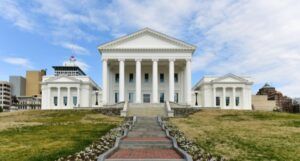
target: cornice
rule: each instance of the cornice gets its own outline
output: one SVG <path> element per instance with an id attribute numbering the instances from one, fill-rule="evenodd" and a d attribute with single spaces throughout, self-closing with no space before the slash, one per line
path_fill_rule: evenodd
<path id="1" fill-rule="evenodd" d="M 98 48 L 99 51 L 102 52 L 109 49 L 112 49 L 113 46 L 116 45 L 123 43 L 123 42 L 131 40 L 138 37 L 146 34 L 150 34 L 153 36 L 168 42 L 179 46 L 185 49 L 188 49 L 195 52 L 196 46 L 189 44 L 185 42 L 169 36 L 163 33 L 158 32 L 153 30 L 149 28 L 145 28 L 136 32 L 122 37 L 113 41 L 100 45 Z"/>
<path id="2" fill-rule="evenodd" d="M 100 51 L 109 53 L 111 52 L 126 52 L 124 53 L 129 52 L 166 52 L 164 53 L 171 52 L 179 52 L 177 53 L 184 52 L 190 52 L 190 53 L 194 52 L 194 49 L 182 48 L 177 49 L 171 48 L 107 48 L 103 49 Z"/>

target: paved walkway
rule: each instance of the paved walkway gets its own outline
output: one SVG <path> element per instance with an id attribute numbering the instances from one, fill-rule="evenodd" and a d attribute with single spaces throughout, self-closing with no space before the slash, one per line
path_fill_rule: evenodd
<path id="1" fill-rule="evenodd" d="M 158 123 L 155 117 L 138 117 L 135 125 L 126 138 L 123 139 L 120 144 L 120 149 L 108 158 L 107 161 L 166 161 L 184 161 L 181 155 L 180 155 L 173 149 L 171 140 L 166 137 L 165 132 L 161 128 Z"/>

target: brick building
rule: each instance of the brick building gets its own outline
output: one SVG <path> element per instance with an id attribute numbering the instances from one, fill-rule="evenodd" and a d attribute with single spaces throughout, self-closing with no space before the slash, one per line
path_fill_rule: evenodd
<path id="1" fill-rule="evenodd" d="M 276 106 L 280 108 L 280 110 L 287 112 L 293 112 L 293 102 L 292 98 L 285 96 L 280 92 L 275 89 L 276 88 L 271 86 L 267 83 L 260 89 L 259 90 L 256 95 L 266 95 L 268 96 L 268 100 L 275 100 L 276 104 Z"/>

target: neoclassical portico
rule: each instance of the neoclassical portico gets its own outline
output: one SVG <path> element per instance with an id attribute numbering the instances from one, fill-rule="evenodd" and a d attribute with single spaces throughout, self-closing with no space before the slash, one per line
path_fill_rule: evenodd
<path id="1" fill-rule="evenodd" d="M 178 85 L 176 89 L 178 89 L 186 87 L 186 89 L 190 89 L 191 85 L 190 77 L 192 73 L 186 73 L 191 71 L 190 66 L 190 59 L 180 59 L 178 64 L 185 64 L 185 70 L 180 71 L 180 67 L 175 73 L 175 65 L 176 59 L 165 59 L 161 60 L 157 59 L 148 60 L 144 60 L 145 65 L 142 68 L 143 59 L 121 59 L 115 60 L 103 59 L 103 73 L 106 73 L 103 79 L 103 101 L 108 99 L 111 92 L 109 89 L 112 89 L 113 84 L 118 84 L 117 89 L 119 97 L 118 102 L 131 101 L 125 98 L 126 94 L 125 87 L 126 85 L 130 86 L 127 79 L 125 81 L 125 75 L 130 75 L 131 74 L 135 75 L 135 81 L 133 82 L 135 85 L 135 99 L 134 103 L 144 103 L 142 95 L 143 87 L 148 86 L 146 81 L 142 82 L 142 69 L 151 66 L 152 71 L 148 73 L 143 72 L 144 74 L 148 74 L 152 76 L 152 81 L 151 84 L 149 79 L 148 81 L 151 85 L 151 91 L 150 95 L 152 98 L 150 103 L 161 103 L 159 96 L 160 89 L 161 89 L 162 80 L 164 84 L 164 89 L 169 90 L 163 95 L 168 96 L 169 102 L 174 102 L 190 104 L 191 97 L 191 90 L 186 90 L 182 92 L 177 93 L 183 96 L 187 96 L 186 101 L 178 99 L 179 100 L 175 100 L 175 93 L 179 90 L 175 90 L 175 84 Z M 118 73 L 111 71 L 108 65 L 110 61 L 112 65 L 118 63 Z M 135 73 L 128 71 L 126 73 L 126 62 L 128 63 L 127 68 L 135 68 Z M 166 69 L 168 66 L 168 77 L 164 74 L 167 74 L 158 71 L 162 69 L 160 68 Z M 119 82 L 114 82 L 114 76 L 119 73 Z M 165 77 L 169 79 L 167 80 L 164 78 L 157 79 L 162 76 Z M 185 78 L 179 80 L 179 76 L 180 77 Z M 117 103 L 113 101 L 112 101 L 112 103 Z M 103 103 L 109 103 L 108 101 Z M 175 82 L 175 77 L 177 81 Z M 133 88 L 127 88 L 132 89 Z M 165 92 L 165 90 L 162 91 Z M 166 99 L 163 100 L 166 101 Z"/>
<path id="2" fill-rule="evenodd" d="M 193 88 L 194 91 L 192 105 L 199 107 L 218 107 L 222 109 L 242 109 L 251 110 L 251 87 L 253 83 L 250 77 L 242 77 L 231 74 L 227 74 L 221 77 L 210 76 L 206 76 L 197 83 Z"/>
<path id="3" fill-rule="evenodd" d="M 191 60 L 195 47 L 183 42 L 147 28 L 140 31 L 100 46 L 98 49 L 102 55 L 103 95 L 103 104 L 113 104 L 119 102 L 128 101 L 134 103 L 162 103 L 166 101 L 174 102 L 191 105 Z"/>
<path id="4" fill-rule="evenodd" d="M 44 76 L 42 83 L 42 110 L 55 109 L 69 109 L 91 107 L 100 107 L 102 102 L 101 98 L 102 96 L 98 89 L 100 89 L 92 79 L 86 76 Z"/>
<path id="5" fill-rule="evenodd" d="M 43 91 L 47 91 L 48 92 L 48 96 L 50 96 L 51 101 L 48 101 L 48 107 L 55 107 L 55 106 L 63 108 L 67 108 L 80 107 L 80 102 L 81 96 L 80 87 L 78 86 L 67 85 L 63 86 L 56 86 L 50 85 Z"/>

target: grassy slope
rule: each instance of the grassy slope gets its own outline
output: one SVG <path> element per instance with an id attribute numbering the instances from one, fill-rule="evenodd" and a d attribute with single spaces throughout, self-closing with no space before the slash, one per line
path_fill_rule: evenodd
<path id="1" fill-rule="evenodd" d="M 122 118 L 110 117 L 106 116 L 90 111 L 74 111 L 69 110 L 67 111 L 30 111 L 7 113 L 0 113 L 0 160 L 8 160 L 12 161 L 17 160 L 53 160 L 66 155 L 72 154 L 83 149 L 93 141 L 121 122 Z"/>
<path id="2" fill-rule="evenodd" d="M 194 140 L 206 150 L 216 155 L 221 155 L 228 159 L 233 160 L 300 160 L 300 115 L 283 113 L 263 112 L 242 111 L 210 110 L 204 110 L 186 118 L 175 118 L 170 121 L 176 125 L 189 137 Z"/>

